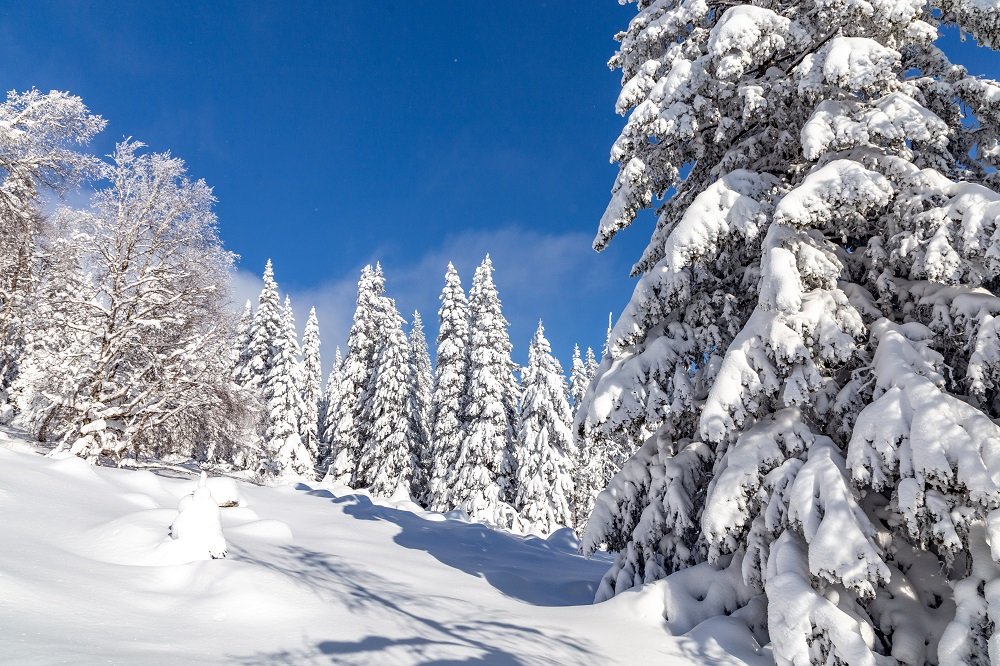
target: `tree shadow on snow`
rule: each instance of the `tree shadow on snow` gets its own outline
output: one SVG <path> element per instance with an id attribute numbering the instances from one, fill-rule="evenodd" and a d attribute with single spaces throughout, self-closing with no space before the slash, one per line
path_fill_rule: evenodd
<path id="1" fill-rule="evenodd" d="M 532 536 L 516 535 L 479 524 L 455 520 L 428 520 L 409 511 L 374 504 L 368 496 L 354 494 L 337 497 L 325 490 L 310 490 L 303 483 L 298 486 L 312 495 L 327 498 L 342 507 L 344 513 L 360 520 L 387 521 L 397 525 L 401 530 L 393 540 L 405 548 L 425 551 L 443 564 L 484 579 L 504 595 L 538 606 L 591 605 L 601 578 L 611 564 L 604 557 L 585 558 L 576 551 L 576 544 L 557 536 L 548 540 Z"/>
<path id="2" fill-rule="evenodd" d="M 370 570 L 357 568 L 337 556 L 292 545 L 282 545 L 257 558 L 240 549 L 231 552 L 232 558 L 262 567 L 287 577 L 321 597 L 345 605 L 352 615 L 368 615 L 401 636 L 368 635 L 358 638 L 324 640 L 298 649 L 248 655 L 229 655 L 231 662 L 243 664 L 298 664 L 317 663 L 317 657 L 338 664 L 409 663 L 438 666 L 453 664 L 496 664 L 500 666 L 518 666 L 527 663 L 501 646 L 528 644 L 545 644 L 547 656 L 540 661 L 533 656 L 531 663 L 580 663 L 588 654 L 587 646 L 576 639 L 543 633 L 538 629 L 502 619 L 491 618 L 495 611 L 474 606 L 463 610 L 461 618 L 442 620 L 436 618 L 456 610 L 446 605 L 447 599 L 415 595 Z M 442 654 L 460 654 L 461 658 L 440 658 Z"/>

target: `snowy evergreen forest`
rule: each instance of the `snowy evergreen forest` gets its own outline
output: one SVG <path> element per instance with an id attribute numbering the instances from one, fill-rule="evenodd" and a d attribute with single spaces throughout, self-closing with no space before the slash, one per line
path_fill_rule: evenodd
<path id="1" fill-rule="evenodd" d="M 198 470 L 164 531 L 156 523 L 150 565 L 226 558 L 231 551 L 222 527 L 229 520 L 245 559 L 280 571 L 283 554 L 247 557 L 256 539 L 292 542 L 287 523 L 238 521 L 247 493 L 289 515 L 296 500 L 264 493 L 295 489 L 339 503 L 336 522 L 357 512 L 406 525 L 418 515 L 471 551 L 500 543 L 516 560 L 496 578 L 506 582 L 537 556 L 551 576 L 601 563 L 602 577 L 586 595 L 639 625 L 654 616 L 657 633 L 698 641 L 709 635 L 736 663 L 1000 665 L 1000 266 L 1000 84 L 954 63 L 938 41 L 946 29 L 989 49 L 1000 48 L 1000 0 L 630 0 L 636 9 L 609 64 L 622 78 L 615 109 L 625 123 L 610 152 L 618 174 L 593 244 L 599 252 L 636 221 L 648 217 L 653 235 L 633 266 L 634 292 L 599 350 L 574 348 L 567 369 L 552 349 L 541 320 L 527 346 L 527 366 L 518 366 L 489 254 L 470 277 L 444 267 L 437 313 L 400 313 L 380 263 L 363 267 L 345 348 L 326 348 L 315 307 L 301 328 L 268 260 L 258 300 L 234 307 L 231 282 L 238 260 L 220 238 L 213 189 L 175 156 L 126 138 L 104 159 L 88 149 L 107 123 L 70 92 L 10 92 L 0 109 L 0 427 L 32 438 L 51 475 L 72 469 L 87 494 L 100 498 L 99 477 L 124 502 L 136 499 L 128 484 L 96 468 Z M 174 499 L 169 481 L 146 481 L 157 507 Z M 472 522 L 483 544 L 462 541 L 453 524 Z M 481 573 L 460 554 L 439 556 Z M 12 469 L 41 470 L 10 458 Z M 498 540 L 534 534 L 535 542 Z"/>
<path id="2" fill-rule="evenodd" d="M 386 497 L 401 493 L 439 511 L 463 510 L 472 518 L 503 527 L 546 534 L 565 526 L 582 525 L 596 496 L 610 478 L 611 467 L 596 453 L 575 448 L 571 434 L 572 406 L 578 406 L 597 365 L 593 351 L 575 349 L 570 379 L 552 354 L 540 323 L 530 347 L 528 367 L 517 367 L 488 255 L 475 272 L 467 298 L 455 267 L 448 265 L 441 296 L 435 366 L 419 312 L 413 313 L 409 327 L 386 292 L 381 266 L 365 266 L 358 282 L 357 305 L 345 352 L 336 349 L 324 383 L 319 322 L 313 308 L 300 336 L 288 295 L 282 300 L 271 263 L 267 263 L 257 304 L 247 302 L 239 318 L 231 311 L 229 281 L 235 259 L 217 235 L 211 187 L 188 177 L 184 163 L 169 154 L 147 152 L 139 141 L 121 142 L 108 162 L 82 151 L 105 123 L 72 94 L 11 93 L 2 108 L 5 218 L 0 403 L 4 420 L 91 462 L 135 468 L 150 460 L 195 461 L 269 484 L 326 479 Z M 89 206 L 75 210 L 58 198 L 84 183 L 96 188 Z"/>

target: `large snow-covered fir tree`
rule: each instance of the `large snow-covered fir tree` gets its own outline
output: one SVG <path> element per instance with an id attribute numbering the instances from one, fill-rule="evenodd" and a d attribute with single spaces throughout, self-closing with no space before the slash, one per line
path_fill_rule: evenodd
<path id="1" fill-rule="evenodd" d="M 377 347 L 374 367 L 363 400 L 361 415 L 365 428 L 355 476 L 355 486 L 367 488 L 373 495 L 386 497 L 391 496 L 399 489 L 410 492 L 415 463 L 414 457 L 420 445 L 419 427 L 410 408 L 410 349 L 402 327 L 404 322 L 391 299 L 382 295 L 381 338 Z"/>
<path id="2" fill-rule="evenodd" d="M 520 426 L 515 452 L 517 472 L 516 490 L 514 506 L 520 513 L 524 528 L 547 534 L 561 527 L 572 525 L 573 480 L 572 473 L 576 455 L 570 425 L 572 417 L 566 397 L 566 382 L 558 363 L 551 353 L 551 348 L 540 322 L 529 348 L 528 365 L 524 372 L 520 413 Z"/>
<path id="3" fill-rule="evenodd" d="M 453 508 L 451 497 L 451 481 L 455 474 L 454 465 L 460 449 L 464 432 L 464 403 L 467 381 L 468 305 L 458 272 L 449 261 L 445 278 L 445 285 L 440 296 L 439 321 L 434 382 L 429 420 L 430 430 L 429 508 L 436 511 L 446 511 Z"/>
<path id="4" fill-rule="evenodd" d="M 512 347 L 493 277 L 492 263 L 488 255 L 475 272 L 469 296 L 469 339 L 467 355 L 467 384 L 464 405 L 464 432 L 451 481 L 452 505 L 465 510 L 472 518 L 500 525 L 511 525 L 514 479 L 513 447 L 517 431 L 518 386 L 513 373 L 516 367 L 510 356 Z"/>
<path id="5" fill-rule="evenodd" d="M 385 282 L 381 267 L 378 263 L 373 269 L 369 264 L 362 270 L 358 286 L 357 304 L 347 343 L 347 352 L 343 365 L 337 405 L 333 413 L 336 420 L 330 434 L 330 461 L 326 476 L 331 480 L 349 484 L 353 483 L 362 449 L 371 424 L 365 415 L 366 394 L 370 387 L 380 342 L 386 334 L 387 321 L 392 325 L 386 308 L 390 302 L 383 296 Z"/>
<path id="6" fill-rule="evenodd" d="M 319 430 L 321 418 L 320 409 L 322 405 L 322 367 L 320 349 L 320 338 L 318 318 L 314 307 L 310 309 L 303 335 L 302 353 L 303 355 L 300 370 L 302 409 L 300 425 L 300 434 L 303 442 L 309 451 L 314 465 L 319 461 Z"/>
<path id="7" fill-rule="evenodd" d="M 300 369 L 298 358 L 300 351 L 297 339 L 297 333 L 290 300 L 287 296 L 282 311 L 281 334 L 272 347 L 272 354 L 269 362 L 270 370 L 261 387 L 261 395 L 265 408 L 265 427 L 264 444 L 267 457 L 264 467 L 265 475 L 278 480 L 297 477 L 311 478 L 314 474 L 314 458 L 302 438 L 300 425 L 304 409 L 300 389 Z"/>
<path id="8" fill-rule="evenodd" d="M 1000 41 L 1000 9 L 995 2 L 910 0 L 707 3 L 702 0 L 642 0 L 611 63 L 624 74 L 617 110 L 629 117 L 611 155 L 621 168 L 595 241 L 597 250 L 662 197 L 651 242 L 633 269 L 639 280 L 630 303 L 614 327 L 608 350 L 577 419 L 582 441 L 637 451 L 598 500 L 583 542 L 587 550 L 605 544 L 620 555 L 600 586 L 599 600 L 694 565 L 739 572 L 745 590 L 732 592 L 730 607 L 753 595 L 765 602 L 768 637 L 778 663 L 997 663 L 1000 641 L 992 629 L 1000 614 L 996 559 L 1000 558 L 1000 429 L 998 329 L 1000 261 L 1000 200 L 997 178 L 1000 84 L 971 76 L 935 46 L 941 24 L 953 24 L 988 47 Z"/>
<path id="9" fill-rule="evenodd" d="M 417 435 L 412 452 L 414 460 L 411 494 L 414 499 L 423 506 L 430 506 L 430 478 L 433 453 L 430 446 L 429 416 L 433 386 L 433 372 L 421 316 L 416 310 L 412 316 L 411 330 L 409 338 L 407 418 L 411 423 L 410 428 Z"/>

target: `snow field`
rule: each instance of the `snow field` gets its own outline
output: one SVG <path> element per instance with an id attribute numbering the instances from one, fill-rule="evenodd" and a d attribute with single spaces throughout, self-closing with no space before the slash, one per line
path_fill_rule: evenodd
<path id="1" fill-rule="evenodd" d="M 515 535 L 419 509 L 405 498 L 383 502 L 341 486 L 313 488 L 303 484 L 273 488 L 209 478 L 213 498 L 240 505 L 219 509 L 229 557 L 214 560 L 179 546 L 167 534 L 179 502 L 197 488 L 197 478 L 173 478 L 152 472 L 97 468 L 76 457 L 55 459 L 38 456 L 27 442 L 0 431 L 0 662 L 18 664 L 334 663 L 349 664 L 483 663 L 487 664 L 744 663 L 726 652 L 739 652 L 753 663 L 745 635 L 726 633 L 725 621 L 697 628 L 689 637 L 670 637 L 663 619 L 664 597 L 659 583 L 599 605 L 588 605 L 609 562 L 602 554 L 589 561 L 576 554 L 577 541 L 567 529 L 545 539 Z"/>

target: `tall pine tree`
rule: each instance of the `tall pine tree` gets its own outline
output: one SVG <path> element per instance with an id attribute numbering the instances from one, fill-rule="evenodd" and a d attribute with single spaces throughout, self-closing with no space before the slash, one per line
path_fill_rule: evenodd
<path id="1" fill-rule="evenodd" d="M 375 364 L 365 395 L 361 413 L 365 428 L 355 481 L 356 487 L 366 487 L 373 495 L 387 497 L 402 489 L 409 493 L 413 475 L 413 455 L 419 445 L 420 434 L 410 404 L 410 385 L 409 346 L 402 328 L 403 320 L 391 299 L 383 296 L 381 341 L 376 352 Z"/>
<path id="2" fill-rule="evenodd" d="M 367 395 L 374 370 L 380 340 L 385 336 L 388 316 L 386 310 L 387 302 L 384 296 L 384 278 L 380 264 L 372 268 L 369 264 L 362 271 L 358 286 L 357 304 L 347 344 L 348 349 L 344 362 L 337 406 L 334 413 L 336 421 L 330 438 L 331 456 L 327 476 L 331 480 L 349 484 L 354 484 L 359 457 L 369 429 L 364 410 Z"/>
<path id="3" fill-rule="evenodd" d="M 552 355 L 541 321 L 529 347 L 528 365 L 523 376 L 520 427 L 516 446 L 517 476 L 515 507 L 520 513 L 525 528 L 547 534 L 561 527 L 572 525 L 573 480 L 572 473 L 576 455 L 570 428 L 571 414 L 566 398 L 566 382 L 559 364 Z"/>
<path id="4" fill-rule="evenodd" d="M 611 155 L 621 168 L 594 244 L 600 250 L 657 197 L 665 196 L 650 244 L 634 268 L 639 280 L 632 299 L 612 331 L 609 347 L 577 421 L 587 441 L 638 450 L 599 498 L 583 543 L 590 551 L 603 543 L 620 554 L 597 594 L 602 599 L 685 568 L 726 569 L 742 581 L 731 590 L 727 614 L 754 595 L 765 602 L 772 652 L 778 663 L 986 663 L 1000 648 L 991 628 L 1000 610 L 994 591 L 998 541 L 992 529 L 1000 499 L 997 325 L 1000 245 L 997 178 L 1000 84 L 970 76 L 934 45 L 941 23 L 951 23 L 990 47 L 1000 38 L 997 4 L 970 1 L 786 2 L 707 4 L 698 0 L 643 0 L 611 63 L 624 73 L 617 109 L 630 115 Z M 757 602 L 740 615 L 762 625 Z"/>
<path id="5" fill-rule="evenodd" d="M 311 478 L 315 475 L 312 457 L 298 431 L 298 415 L 301 408 L 301 400 L 296 383 L 297 364 L 293 348 L 288 337 L 281 337 L 276 346 L 271 370 L 262 387 L 266 410 L 265 450 L 268 456 L 263 471 L 265 475 L 277 480 L 299 477 Z"/>
<path id="6" fill-rule="evenodd" d="M 513 522 L 510 504 L 513 500 L 514 475 L 513 446 L 517 431 L 517 384 L 513 373 L 516 366 L 510 356 L 512 347 L 493 278 L 493 267 L 488 254 L 475 273 L 470 291 L 469 308 L 468 382 L 464 407 L 466 426 L 461 448 L 455 463 L 452 487 L 452 502 L 456 507 L 464 509 L 472 518 L 500 525 L 509 525 Z"/>
<path id="7" fill-rule="evenodd" d="M 467 301 L 457 270 L 449 262 L 445 278 L 445 285 L 440 296 L 439 322 L 434 383 L 429 420 L 431 429 L 430 442 L 429 503 L 431 510 L 444 511 L 452 509 L 451 484 L 455 474 L 455 466 L 464 434 L 464 406 L 467 382 L 467 348 L 469 336 L 468 325 L 469 314 Z"/>
<path id="8" fill-rule="evenodd" d="M 258 305 L 251 322 L 249 344 L 242 353 L 234 374 L 236 381 L 242 386 L 255 391 L 259 391 L 266 377 L 270 374 L 272 359 L 276 342 L 283 335 L 282 322 L 282 311 L 277 284 L 275 280 L 272 262 L 268 258 L 263 275 L 263 287 L 258 298 Z"/>
<path id="9" fill-rule="evenodd" d="M 232 352 L 233 364 L 233 372 L 235 376 L 237 368 L 244 364 L 249 357 L 252 332 L 252 308 L 250 299 L 247 300 L 237 322 L 236 333 L 236 345 Z"/>
<path id="10" fill-rule="evenodd" d="M 310 310 L 303 334 L 303 356 L 300 370 L 302 405 L 302 415 L 300 427 L 300 435 L 312 458 L 314 465 L 318 463 L 319 455 L 319 431 L 321 416 L 320 412 L 322 397 L 322 368 L 320 350 L 321 345 L 318 320 L 314 306 Z"/>
<path id="11" fill-rule="evenodd" d="M 429 416 L 433 386 L 433 373 L 421 316 L 415 310 L 413 317 L 409 339 L 407 417 L 411 424 L 410 428 L 417 434 L 412 453 L 414 466 L 411 494 L 415 500 L 423 506 L 430 506 L 430 479 L 433 453 L 430 446 Z"/>
<path id="12" fill-rule="evenodd" d="M 320 447 L 320 454 L 318 462 L 318 469 L 325 471 L 332 461 L 330 455 L 330 444 L 337 421 L 337 415 L 340 404 L 340 388 L 342 381 L 343 360 L 340 348 L 338 345 L 335 350 L 335 356 L 330 370 L 322 397 L 320 412 L 320 425 L 319 429 Z"/>
<path id="13" fill-rule="evenodd" d="M 581 357 L 579 345 L 574 345 L 574 349 L 571 364 L 570 383 L 568 397 L 574 415 L 583 401 L 589 381 L 587 373 L 587 369 Z"/>

